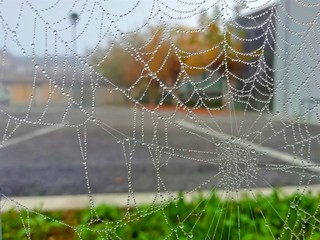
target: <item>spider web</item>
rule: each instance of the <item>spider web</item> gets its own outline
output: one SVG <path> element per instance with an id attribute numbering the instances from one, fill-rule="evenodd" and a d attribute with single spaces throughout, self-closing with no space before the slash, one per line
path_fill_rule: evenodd
<path id="1" fill-rule="evenodd" d="M 11 201 L 19 211 L 27 210 L 27 218 L 21 217 L 27 240 L 32 238 L 28 214 L 36 214 L 49 221 L 59 222 L 20 204 L 13 195 L 87 194 L 92 219 L 87 226 L 73 226 L 58 222 L 74 231 L 81 240 L 85 231 L 97 232 L 101 239 L 120 239 L 118 233 L 125 226 L 147 219 L 171 206 L 169 199 L 175 201 L 177 222 L 171 224 L 164 213 L 163 219 L 169 227 L 169 232 L 164 234 L 163 239 L 196 239 L 199 231 L 205 232 L 207 239 L 222 239 L 213 226 L 202 227 L 197 221 L 209 210 L 208 205 L 214 195 L 210 190 L 219 190 L 222 198 L 238 200 L 244 192 L 257 202 L 256 188 L 272 189 L 279 186 L 292 186 L 298 196 L 292 201 L 286 217 L 280 222 L 283 230 L 279 236 L 273 236 L 270 224 L 261 212 L 267 230 L 265 234 L 273 238 L 305 239 L 304 228 L 297 232 L 298 225 L 310 224 L 311 236 L 319 230 L 317 212 L 307 213 L 299 205 L 299 196 L 304 195 L 313 184 L 319 183 L 318 153 L 319 145 L 319 23 L 320 4 L 316 1 L 235 1 L 183 0 L 124 1 L 112 8 L 115 1 L 15 1 L 15 12 L 7 11 L 13 2 L 2 0 L 0 4 L 1 36 L 2 45 L 0 81 L 1 157 L 1 208 Z M 127 192 L 125 202 L 127 211 L 123 218 L 113 221 L 101 220 L 96 211 L 95 193 Z M 211 213 L 213 222 L 215 218 L 225 223 L 226 239 L 242 239 L 242 219 L 238 218 L 237 236 L 231 236 L 228 224 L 230 212 L 224 212 L 226 202 L 221 201 L 221 205 Z M 179 214 L 178 201 L 191 198 L 201 190 L 205 197 L 185 215 Z M 29 186 L 36 183 L 50 189 L 56 178 L 67 179 L 66 189 L 35 191 Z M 39 164 L 36 170 L 17 160 L 19 153 L 28 150 Z M 25 189 L 15 189 L 7 174 L 28 182 L 34 175 L 39 177 Z M 140 207 L 139 192 L 151 192 L 151 206 L 147 210 Z M 105 230 L 95 230 L 93 226 L 97 220 L 105 223 Z M 34 135 L 40 136 L 53 133 L 42 138 L 41 146 L 32 142 Z M 288 227 L 289 218 L 301 214 L 305 217 L 297 217 L 296 225 Z M 10 169 L 11 163 L 25 167 L 24 173 Z M 195 219 L 192 226 L 183 225 L 190 218 Z M 131 19 L 137 19 L 134 27 L 128 26 Z M 24 141 L 31 146 L 26 147 L 17 145 Z M 277 213 L 274 202 L 268 205 Z M 42 159 L 57 162 L 51 165 Z M 237 206 L 229 211 L 240 212 Z M 70 163 L 77 173 L 68 169 Z M 177 195 L 175 191 L 183 191 L 184 195 Z M 91 44 L 84 50 L 83 43 Z M 76 149 L 78 156 L 70 154 Z"/>

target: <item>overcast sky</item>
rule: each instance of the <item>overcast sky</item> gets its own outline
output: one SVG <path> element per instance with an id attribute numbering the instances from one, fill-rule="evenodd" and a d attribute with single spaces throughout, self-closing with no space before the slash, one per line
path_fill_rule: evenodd
<path id="1" fill-rule="evenodd" d="M 185 24 L 194 25 L 197 17 L 196 13 L 203 9 L 210 9 L 216 5 L 217 0 L 101 0 L 97 1 L 93 0 L 0 0 L 0 22 L 1 20 L 0 36 L 1 46 L 6 46 L 9 52 L 17 55 L 25 51 L 26 54 L 30 54 L 43 55 L 47 49 L 50 53 L 66 54 L 70 54 L 74 48 L 72 31 L 74 30 L 69 17 L 71 12 L 75 12 L 79 14 L 79 20 L 76 25 L 77 37 L 77 53 L 81 55 L 85 54 L 87 50 L 92 50 L 95 46 L 105 44 L 110 37 L 118 30 L 122 32 L 130 31 L 141 28 L 151 18 L 155 25 L 161 17 L 171 24 Z M 249 4 L 252 6 L 270 1 L 271 0 L 258 0 L 253 4 Z M 230 6 L 235 0 L 228 0 L 227 2 Z"/>

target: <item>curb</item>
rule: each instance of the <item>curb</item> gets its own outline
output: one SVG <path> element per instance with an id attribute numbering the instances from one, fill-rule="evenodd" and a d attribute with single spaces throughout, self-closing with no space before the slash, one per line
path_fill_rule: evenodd
<path id="1" fill-rule="evenodd" d="M 14 209 L 20 210 L 21 209 L 35 209 L 43 211 L 57 211 L 78 210 L 88 208 L 90 207 L 92 203 L 96 206 L 101 204 L 105 204 L 120 207 L 135 207 L 146 204 L 159 204 L 167 202 L 169 200 L 176 200 L 180 194 L 179 192 L 153 192 L 148 193 L 137 193 L 133 196 L 126 193 L 120 193 L 85 195 L 71 195 L 49 196 L 16 197 L 9 197 L 2 195 L 0 199 L 0 211 L 5 212 Z M 320 193 L 320 184 L 315 185 L 305 186 L 288 186 L 276 188 L 263 188 L 241 189 L 234 191 L 217 190 L 216 193 L 221 199 L 238 199 L 245 196 L 253 198 L 260 194 L 263 195 L 269 195 L 276 189 L 278 189 L 280 197 L 297 193 L 304 194 L 308 192 L 315 195 Z M 185 201 L 190 201 L 195 198 L 200 194 L 205 197 L 209 197 L 211 192 L 207 190 L 205 191 L 182 192 Z"/>

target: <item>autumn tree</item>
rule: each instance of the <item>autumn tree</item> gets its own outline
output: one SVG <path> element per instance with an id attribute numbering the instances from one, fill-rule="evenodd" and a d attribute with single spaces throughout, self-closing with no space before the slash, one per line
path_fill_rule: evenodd
<path id="1" fill-rule="evenodd" d="M 101 73 L 107 80 L 122 88 L 132 89 L 139 93 L 133 94 L 139 101 L 139 95 L 147 97 L 151 104 L 157 104 L 161 90 L 173 86 L 180 71 L 180 67 L 178 59 L 173 46 L 169 39 L 167 29 L 163 26 L 158 27 L 151 27 L 145 32 L 141 34 L 137 33 L 133 35 L 123 36 L 117 40 L 109 43 L 109 50 L 106 55 L 104 50 L 100 50 L 100 52 L 94 56 L 94 60 L 97 71 Z"/>
<path id="2" fill-rule="evenodd" d="M 243 43 L 234 36 L 235 32 L 234 28 L 230 26 L 223 27 L 218 18 L 219 17 L 210 17 L 205 13 L 200 16 L 199 27 L 196 29 L 189 29 L 187 34 L 177 37 L 177 46 L 179 47 L 186 70 L 190 75 L 196 75 L 208 70 L 209 69 L 225 75 L 229 74 L 232 76 L 237 74 L 237 72 L 241 70 L 244 62 L 248 61 L 248 57 L 243 52 Z M 211 20 L 215 18 L 215 22 Z"/>
<path id="3" fill-rule="evenodd" d="M 240 81 L 238 77 L 251 64 L 256 60 L 260 53 L 258 50 L 250 53 L 249 54 L 245 52 L 243 39 L 243 32 L 232 25 L 231 21 L 227 23 L 222 23 L 220 16 L 221 12 L 217 7 L 211 16 L 205 12 L 199 16 L 198 28 L 181 29 L 183 31 L 178 31 L 177 42 L 177 46 L 181 55 L 184 71 L 190 76 L 195 76 L 207 73 L 214 73 L 222 78 L 222 102 L 226 103 L 229 98 L 228 93 L 233 92 L 238 92 L 238 89 Z"/>
<path id="4" fill-rule="evenodd" d="M 150 39 L 147 43 L 142 50 L 143 59 L 146 66 L 146 70 L 149 71 L 151 84 L 150 85 L 152 93 L 150 100 L 152 104 L 155 104 L 159 96 L 158 96 L 161 90 L 165 90 L 174 86 L 178 78 L 181 69 L 179 60 L 173 43 L 170 36 L 170 29 L 161 26 L 156 28 L 150 28 L 149 33 Z"/>
<path id="5" fill-rule="evenodd" d="M 106 80 L 112 83 L 117 86 L 125 88 L 130 86 L 139 76 L 144 66 L 138 61 L 128 52 L 120 41 L 109 42 L 109 50 L 106 56 L 104 50 L 100 50 L 100 54 L 96 54 L 96 55 L 93 61 L 95 62 L 96 70 L 104 76 Z"/>
<path id="6" fill-rule="evenodd" d="M 124 35 L 118 40 L 113 42 L 107 54 L 103 56 L 98 68 L 102 75 L 115 84 L 124 88 L 141 90 L 136 99 L 140 100 L 146 95 L 150 103 L 157 104 L 161 93 L 170 90 L 170 94 L 179 94 L 176 90 L 176 85 L 186 77 L 200 75 L 208 71 L 214 71 L 225 77 L 230 84 L 235 86 L 237 73 L 242 70 L 243 64 L 248 60 L 242 49 L 242 43 L 234 36 L 235 32 L 231 26 L 223 27 L 220 21 L 219 14 L 219 9 L 215 9 L 212 16 L 204 12 L 199 18 L 198 27 L 194 28 L 180 26 L 179 29 L 174 29 L 165 24 L 155 27 L 150 27 L 147 31 L 130 35 Z"/>

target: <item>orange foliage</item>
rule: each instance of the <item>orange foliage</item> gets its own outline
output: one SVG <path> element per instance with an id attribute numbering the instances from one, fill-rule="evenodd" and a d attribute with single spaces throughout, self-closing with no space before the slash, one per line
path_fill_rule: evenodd
<path id="1" fill-rule="evenodd" d="M 135 83 L 140 78 L 148 82 L 148 86 L 159 89 L 159 81 L 169 87 L 174 86 L 176 82 L 181 80 L 186 75 L 192 76 L 215 70 L 220 74 L 230 75 L 229 73 L 236 75 L 244 66 L 243 62 L 250 61 L 249 57 L 243 53 L 243 43 L 232 35 L 236 32 L 230 27 L 223 29 L 218 22 L 211 22 L 207 16 L 202 16 L 200 26 L 201 30 L 193 28 L 180 27 L 179 31 L 170 29 L 165 25 L 157 27 L 153 27 L 143 34 L 137 33 L 124 41 L 116 42 L 108 56 L 100 65 L 100 69 L 105 76 L 114 82 L 118 81 L 120 85 L 128 87 Z"/>
<path id="2" fill-rule="evenodd" d="M 179 74 L 180 70 L 180 65 L 178 57 L 176 53 L 175 54 L 175 49 L 169 39 L 165 34 L 166 34 L 163 27 L 159 27 L 158 29 L 151 29 L 152 37 L 148 43 L 143 50 L 145 53 L 144 58 L 145 62 L 149 68 L 150 72 L 156 75 L 158 79 L 162 81 L 165 85 L 169 86 L 173 86 Z"/>
<path id="3" fill-rule="evenodd" d="M 197 75 L 207 71 L 210 69 L 215 70 L 222 74 L 226 72 L 226 70 L 235 74 L 242 69 L 243 65 L 242 62 L 249 61 L 249 58 L 243 54 L 243 46 L 241 41 L 232 38 L 231 34 L 232 30 L 228 29 L 225 35 L 223 30 L 218 27 L 217 23 L 214 22 L 207 25 L 204 31 L 189 29 L 189 33 L 184 33 L 177 37 L 177 45 L 180 50 L 184 64 L 185 71 L 190 75 Z"/>

